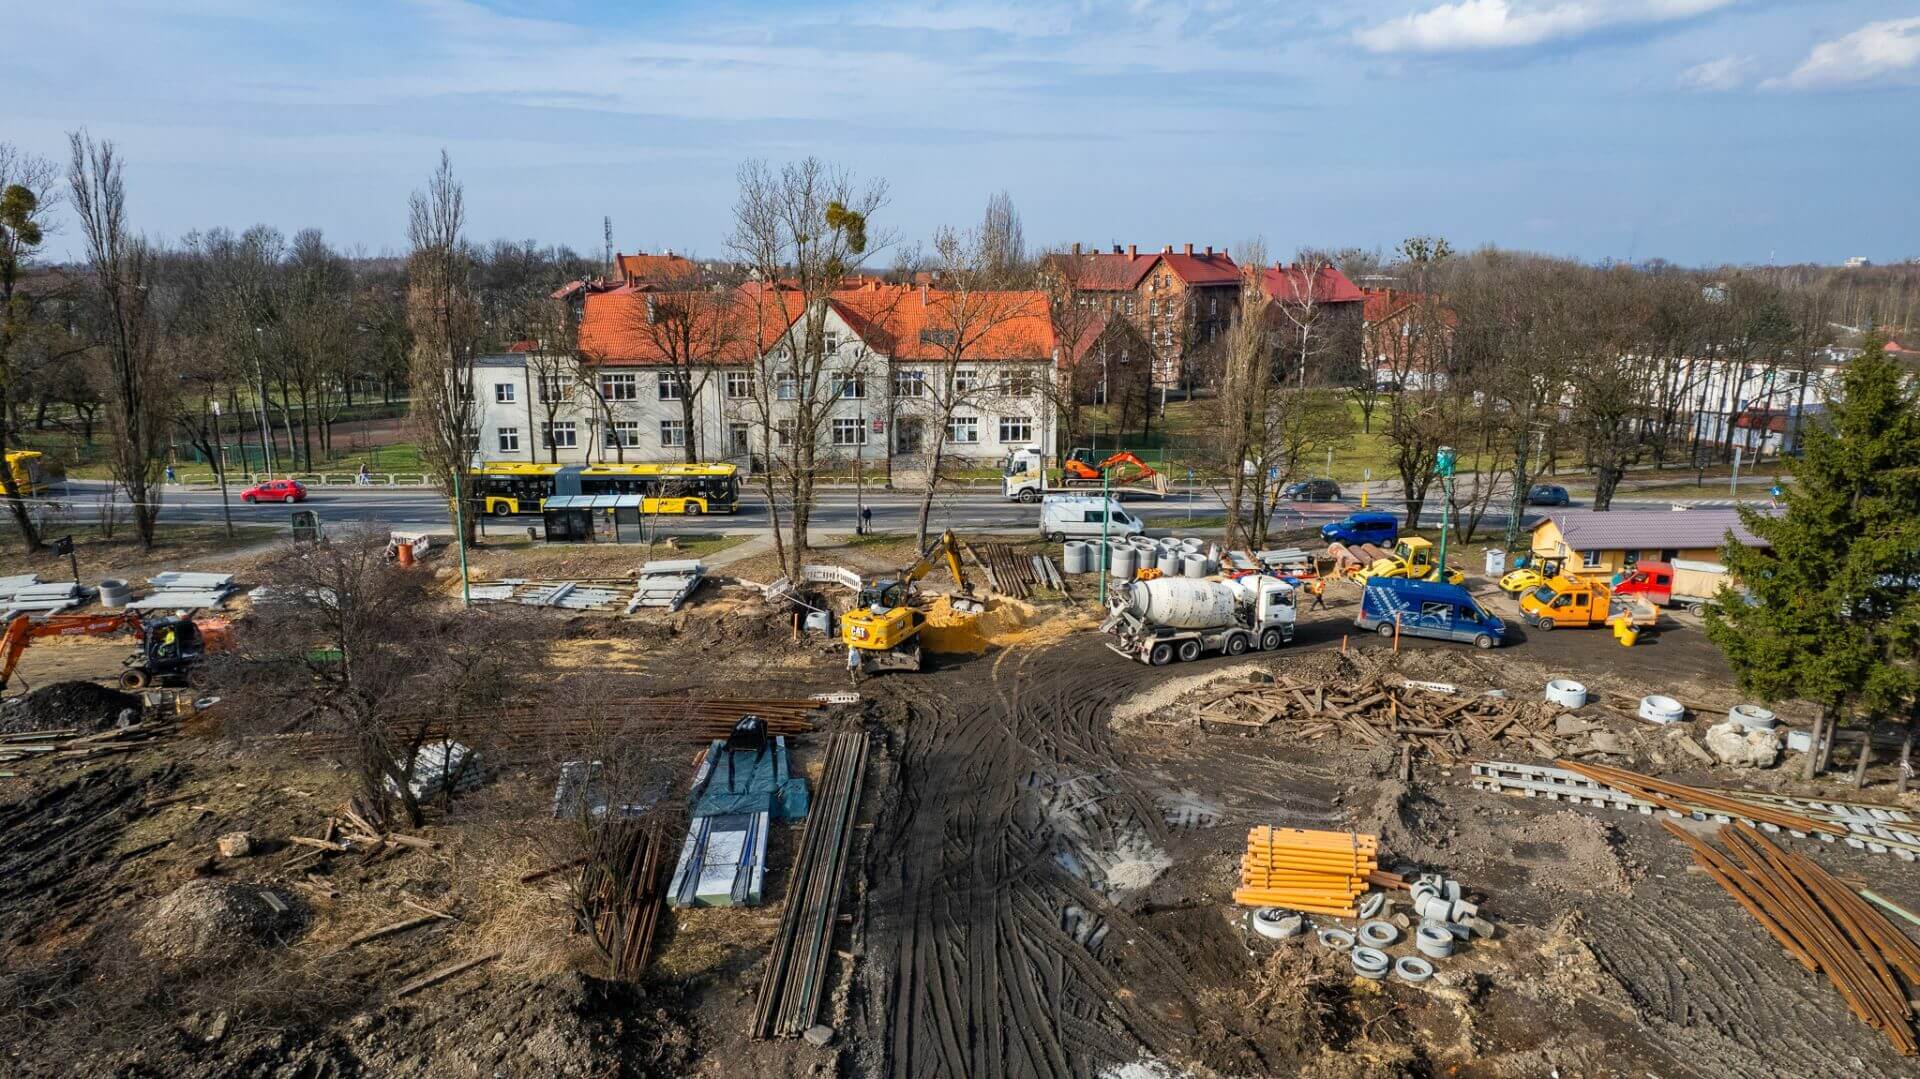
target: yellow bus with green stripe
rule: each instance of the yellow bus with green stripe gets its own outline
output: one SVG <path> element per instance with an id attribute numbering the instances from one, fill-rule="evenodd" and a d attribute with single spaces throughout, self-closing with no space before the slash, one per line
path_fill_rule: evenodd
<path id="1" fill-rule="evenodd" d="M 494 517 L 539 513 L 546 499 L 555 495 L 635 494 L 642 497 L 641 513 L 653 514 L 699 515 L 736 513 L 738 506 L 738 467 L 729 463 L 658 463 L 546 464 L 526 462 L 487 462 L 469 476 L 469 502 L 477 511 Z"/>

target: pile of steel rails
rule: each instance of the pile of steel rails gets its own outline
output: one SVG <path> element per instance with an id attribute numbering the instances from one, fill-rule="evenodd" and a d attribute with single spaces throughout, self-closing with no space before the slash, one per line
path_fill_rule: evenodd
<path id="1" fill-rule="evenodd" d="M 1050 580 L 1044 581 L 1037 577 L 1031 559 L 1016 553 L 1010 545 L 1003 543 L 968 544 L 968 549 L 985 572 L 994 591 L 1016 599 L 1026 599 L 1037 586 L 1053 587 Z"/>
<path id="2" fill-rule="evenodd" d="M 756 1038 L 797 1037 L 817 1022 L 825 994 L 827 963 L 832 953 L 843 881 L 863 788 L 868 746 L 866 733 L 856 730 L 835 733 L 829 741 L 823 773 L 816 790 L 790 880 L 784 908 L 755 1011 L 751 1033 Z"/>
<path id="3" fill-rule="evenodd" d="M 609 963 L 609 977 L 616 980 L 636 980 L 646 969 L 665 891 L 661 876 L 664 843 L 657 825 L 610 823 L 595 829 L 592 853 L 583 868 L 579 894 L 595 945 Z"/>
<path id="4" fill-rule="evenodd" d="M 1911 1056 L 1920 1050 L 1916 1037 L 1912 999 L 1920 986 L 1920 947 L 1899 931 L 1848 886 L 1799 853 L 1784 850 L 1748 824 L 1721 826 L 1716 835 L 1725 852 L 1687 832 L 1672 820 L 1662 820 L 1663 826 L 1691 848 L 1695 863 L 1728 892 L 1808 971 L 1826 975 L 1856 1018 L 1884 1034 L 1900 1054 Z"/>
<path id="5" fill-rule="evenodd" d="M 1907 812 L 1893 807 L 1790 798 L 1762 792 L 1700 788 L 1595 763 L 1561 760 L 1554 767 L 1498 761 L 1477 761 L 1472 763 L 1473 785 L 1479 788 L 1650 814 L 1655 813 L 1727 823 L 1743 821 L 1766 831 L 1784 831 L 1796 837 L 1810 837 L 1877 854 L 1890 854 L 1904 861 L 1920 860 L 1920 831 Z"/>
<path id="6" fill-rule="evenodd" d="M 437 716 L 395 719 L 389 726 L 395 739 L 405 741 L 424 730 L 426 740 L 467 738 L 483 731 L 489 740 L 543 745 L 582 744 L 618 737 L 658 737 L 699 744 L 726 737 L 741 717 L 754 714 L 766 722 L 767 735 L 797 737 L 813 733 L 826 706 L 820 701 L 808 699 L 706 699 L 663 697 L 604 702 L 572 709 L 523 707 L 471 713 L 452 724 Z M 349 737 L 330 734 L 277 736 L 298 741 L 303 748 L 327 749 L 352 743 Z"/>

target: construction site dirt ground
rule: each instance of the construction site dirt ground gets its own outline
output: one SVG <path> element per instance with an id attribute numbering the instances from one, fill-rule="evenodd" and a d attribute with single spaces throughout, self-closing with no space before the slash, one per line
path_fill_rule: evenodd
<path id="1" fill-rule="evenodd" d="M 339 765 L 273 739 L 232 740 L 216 707 L 173 739 L 126 754 L 0 780 L 0 999 L 13 1019 L 0 1043 L 0 1071 L 26 1075 L 1113 1075 L 1785 1076 L 1912 1073 L 1879 1035 L 1852 1019 L 1827 981 L 1800 968 L 1650 817 L 1475 791 L 1463 770 L 1420 759 L 1408 784 L 1393 753 L 1338 739 L 1295 741 L 1282 723 L 1252 735 L 1183 723 L 1202 687 L 1257 671 L 1330 680 L 1364 669 L 1536 698 L 1547 678 L 1575 677 L 1597 695 L 1664 693 L 1708 709 L 1739 701 L 1718 653 L 1694 625 L 1675 625 L 1627 650 L 1602 631 L 1532 633 L 1493 653 L 1408 638 L 1400 649 L 1351 629 L 1357 590 L 1332 588 L 1329 610 L 1304 612 L 1295 644 L 1275 653 L 1150 669 L 1105 649 L 1089 602 L 1069 611 L 1041 601 L 981 653 L 929 656 L 924 672 L 871 677 L 827 723 L 864 727 L 874 744 L 822 1020 L 836 1031 L 829 1046 L 747 1037 L 801 826 L 780 826 L 771 841 L 765 906 L 669 912 L 640 985 L 613 985 L 570 918 L 567 873 L 519 883 L 579 848 L 551 810 L 559 747 L 501 762 L 479 789 L 431 810 L 422 834 L 438 849 L 309 858 L 288 837 L 316 835 L 353 789 Z M 1459 951 L 1424 985 L 1366 982 L 1309 938 L 1274 944 L 1252 935 L 1231 897 L 1248 827 L 1262 824 L 1378 833 L 1383 861 L 1457 877 L 1500 931 Z M 849 689 L 836 641 L 801 637 L 757 599 L 711 590 L 685 611 L 626 619 L 562 616 L 547 659 L 567 678 L 615 676 L 624 693 L 789 696 Z M 1703 767 L 1656 728 L 1592 709 L 1629 747 L 1615 764 L 1699 784 L 1851 794 L 1838 774 L 1804 786 L 1783 765 L 1763 772 Z M 293 916 L 238 921 L 238 949 L 216 963 L 191 919 L 174 928 L 181 887 L 195 881 L 276 890 Z M 1920 869 L 1885 855 L 1799 841 L 1822 866 L 1920 908 Z M 21 666 L 34 684 L 116 672 L 126 642 L 84 641 L 33 649 Z M 400 986 L 451 961 L 498 953 L 493 963 L 403 998 Z M 455 917 L 346 949 L 355 934 L 418 915 L 421 906 Z M 216 858 L 214 840 L 241 829 L 256 839 L 251 857 Z M 817 738 L 798 740 L 794 767 L 818 776 Z M 1879 766 L 1864 800 L 1888 800 L 1890 770 Z M 873 553 L 871 570 L 900 564 L 892 548 Z"/>

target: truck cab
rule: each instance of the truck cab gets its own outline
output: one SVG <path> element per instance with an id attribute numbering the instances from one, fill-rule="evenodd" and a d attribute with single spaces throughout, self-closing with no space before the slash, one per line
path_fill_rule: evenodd
<path id="1" fill-rule="evenodd" d="M 1045 490 L 1046 479 L 1040 454 L 1031 448 L 1020 448 L 1011 452 L 1004 464 L 1002 485 L 1004 497 L 1030 504 L 1039 500 Z"/>
<path id="2" fill-rule="evenodd" d="M 1382 636 L 1405 635 L 1471 643 L 1484 650 L 1503 645 L 1506 628 L 1503 621 L 1478 603 L 1462 586 L 1440 582 L 1383 577 L 1367 580 L 1356 625 L 1364 631 L 1379 632 Z"/>
<path id="3" fill-rule="evenodd" d="M 1672 602 L 1674 587 L 1674 567 L 1668 562 L 1640 561 L 1631 570 L 1627 571 L 1613 587 L 1614 594 L 1621 596 L 1639 596 L 1656 605 L 1667 606 Z"/>
<path id="4" fill-rule="evenodd" d="M 1395 543 L 1398 538 L 1398 518 L 1395 514 L 1379 512 L 1357 512 L 1341 520 L 1323 525 L 1320 531 L 1322 539 L 1330 543 L 1339 543 L 1349 545 L 1372 544 L 1384 547 Z"/>

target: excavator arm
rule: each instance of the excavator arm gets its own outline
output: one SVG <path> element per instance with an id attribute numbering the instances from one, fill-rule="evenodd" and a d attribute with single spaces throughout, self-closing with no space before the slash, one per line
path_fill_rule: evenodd
<path id="1" fill-rule="evenodd" d="M 1147 479 L 1155 475 L 1157 471 L 1131 451 L 1123 450 L 1112 455 L 1102 461 L 1098 467 L 1100 472 L 1104 474 L 1123 465 L 1129 466 L 1139 474 L 1128 476 L 1117 472 L 1109 477 L 1111 482 L 1120 483 L 1132 483 Z"/>
<path id="2" fill-rule="evenodd" d="M 28 614 L 17 615 L 7 626 L 4 634 L 0 634 L 0 691 L 7 687 L 27 646 L 34 640 L 57 636 L 106 636 L 130 631 L 138 638 L 144 636 L 144 624 L 138 614 L 123 612 L 111 614 L 54 616 L 35 622 Z"/>

